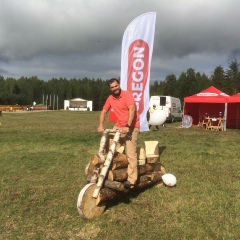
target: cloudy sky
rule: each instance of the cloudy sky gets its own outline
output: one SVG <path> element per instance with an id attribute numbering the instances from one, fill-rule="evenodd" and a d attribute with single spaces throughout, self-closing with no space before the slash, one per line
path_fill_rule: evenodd
<path id="1" fill-rule="evenodd" d="M 149 12 L 156 12 L 156 26 L 151 71 L 151 81 L 158 80 L 164 80 L 168 74 L 174 74 L 178 77 L 181 72 L 185 72 L 190 67 L 201 73 L 211 75 L 216 67 L 220 65 L 226 70 L 230 62 L 236 59 L 240 62 L 240 13 L 240 0 L 100 0 L 0 0 L 0 76 L 15 78 L 36 76 L 40 79 L 47 80 L 63 77 L 69 78 L 98 78 L 107 79 L 120 76 L 121 56 L 121 48 L 123 33 L 131 21 L 140 15 Z"/>

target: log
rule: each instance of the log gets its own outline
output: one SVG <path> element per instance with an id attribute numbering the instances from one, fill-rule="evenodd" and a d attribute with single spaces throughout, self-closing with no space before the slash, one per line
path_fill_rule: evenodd
<path id="1" fill-rule="evenodd" d="M 107 178 L 112 181 L 117 181 L 122 182 L 126 180 L 127 180 L 128 176 L 127 172 L 127 168 L 122 168 L 124 169 L 111 170 L 109 171 L 108 176 Z M 145 165 L 139 165 L 138 168 L 138 176 L 144 175 L 145 174 L 154 170 L 154 167 L 151 165 L 147 164 Z"/>
<path id="2" fill-rule="evenodd" d="M 94 166 L 101 162 L 100 157 L 96 155 L 93 155 L 91 159 L 91 164 Z M 105 158 L 105 155 L 104 156 Z"/>
<path id="3" fill-rule="evenodd" d="M 113 156 L 112 165 L 111 169 L 115 169 L 126 168 L 128 164 L 128 159 L 126 155 L 118 152 L 116 152 Z M 97 155 L 93 155 L 91 158 L 91 159 L 87 165 L 86 166 L 85 171 L 85 175 L 87 176 L 93 174 L 94 168 L 95 167 L 103 166 L 103 162 L 102 164 L 100 157 Z M 108 155 L 104 155 L 105 158 Z"/>
<path id="4" fill-rule="evenodd" d="M 152 185 L 154 184 L 150 181 L 146 180 L 147 181 L 143 181 L 138 184 L 135 188 L 136 189 L 140 189 L 151 186 Z"/>
<path id="5" fill-rule="evenodd" d="M 148 172 L 144 175 L 147 176 L 147 180 L 150 181 L 152 181 L 154 177 L 154 173 L 152 172 Z"/>
<path id="6" fill-rule="evenodd" d="M 141 165 L 139 166 L 138 167 L 138 176 L 140 176 L 146 174 L 149 170 L 148 171 L 148 166 L 146 165 Z"/>
<path id="7" fill-rule="evenodd" d="M 86 166 L 85 169 L 85 174 L 87 177 L 88 179 L 88 175 L 92 175 L 94 171 L 94 168 L 98 166 L 99 168 L 100 166 L 100 162 L 101 162 L 99 157 L 96 155 L 94 155 Z"/>
<path id="8" fill-rule="evenodd" d="M 126 168 L 128 165 L 128 159 L 126 155 L 118 152 L 117 151 L 114 155 L 111 168 L 112 170 L 117 169 Z"/>
<path id="9" fill-rule="evenodd" d="M 156 163 L 160 161 L 160 156 L 158 155 L 152 154 L 148 154 L 150 155 L 146 155 L 146 162 L 149 163 Z"/>
<path id="10" fill-rule="evenodd" d="M 112 181 L 117 181 L 122 182 L 126 180 L 127 180 L 128 175 L 127 172 L 127 168 L 122 168 L 124 169 L 110 170 L 107 177 L 107 178 Z"/>
<path id="11" fill-rule="evenodd" d="M 124 192 L 126 190 L 121 182 L 115 181 L 105 180 L 104 185 L 104 187 L 119 191 L 123 191 Z"/>
<path id="12" fill-rule="evenodd" d="M 91 163 L 91 159 L 86 166 L 85 169 L 85 171 L 84 172 L 86 176 L 88 175 L 88 171 Z"/>
<path id="13" fill-rule="evenodd" d="M 117 197 L 121 196 L 130 192 L 132 190 L 130 189 L 126 189 L 122 191 L 117 191 L 117 189 L 113 189 L 106 187 L 105 187 L 101 189 L 96 201 L 96 205 L 102 204 Z M 135 187 L 134 189 L 138 189 L 137 190 L 150 186 L 162 181 L 162 178 L 161 178 L 163 174 L 162 172 L 155 172 L 151 174 L 153 176 L 151 181 L 149 181 L 149 177 L 148 175 L 144 175 L 140 176 L 138 182 Z M 110 187 L 112 181 L 108 180 L 106 180 L 108 183 Z M 116 185 L 117 187 L 118 183 L 116 182 L 115 181 L 113 185 L 117 184 Z"/>
<path id="14" fill-rule="evenodd" d="M 112 159 L 115 152 L 117 143 L 119 139 L 121 132 L 119 131 L 118 130 L 115 134 L 113 141 L 113 143 L 107 155 L 107 157 L 104 163 L 104 165 L 101 169 L 100 175 L 98 176 L 98 180 L 96 188 L 93 194 L 93 197 L 96 198 L 97 198 L 98 195 L 102 186 L 107 173 L 110 165 L 111 165 Z"/>
<path id="15" fill-rule="evenodd" d="M 164 172 L 160 171 L 156 172 L 149 172 L 145 174 L 148 178 L 149 181 L 153 181 L 156 177 L 156 176 L 161 175 L 161 176 L 165 174 Z"/>
<path id="16" fill-rule="evenodd" d="M 104 131 L 101 138 L 100 143 L 98 154 L 99 157 L 101 162 L 104 162 L 105 161 L 104 150 L 106 143 L 106 142 L 108 138 L 108 133 Z"/>
<path id="17" fill-rule="evenodd" d="M 147 175 L 143 175 L 139 177 L 139 180 L 137 185 L 143 182 L 148 181 L 149 181 L 148 176 Z"/>
<path id="18" fill-rule="evenodd" d="M 112 164 L 110 167 L 111 170 L 115 170 L 125 168 L 127 168 L 128 164 L 128 159 L 126 155 L 121 153 L 116 152 L 113 156 Z M 88 174 L 89 175 L 92 175 L 94 171 L 95 167 L 101 168 L 103 165 L 104 164 L 99 162 L 101 162 L 99 157 L 97 155 L 93 155 L 89 163 L 87 165 L 85 169 L 85 174 L 87 177 L 88 180 L 89 178 Z M 140 168 L 140 172 L 145 169 L 146 166 L 148 172 L 149 171 L 162 171 L 166 173 L 166 171 L 162 164 L 160 163 L 146 163 L 148 164 L 140 165 L 141 166 L 145 166 L 144 169 Z"/>
<path id="19" fill-rule="evenodd" d="M 162 164 L 160 163 L 147 163 L 146 166 L 149 172 L 157 171 L 161 171 L 166 173 L 166 171 Z"/>
<path id="20" fill-rule="evenodd" d="M 101 204 L 96 205 L 96 199 L 92 197 L 93 191 L 95 190 L 96 186 L 96 184 L 90 183 L 86 185 L 85 186 L 81 191 L 80 191 L 77 202 L 77 208 L 78 212 L 82 218 L 87 219 L 94 219 L 100 216 L 104 212 L 106 205 L 103 201 Z"/>
<path id="21" fill-rule="evenodd" d="M 163 180 L 162 179 L 162 177 L 165 173 L 161 171 L 157 171 L 159 172 L 153 172 L 153 180 L 151 181 L 155 182 Z"/>
<path id="22" fill-rule="evenodd" d="M 136 189 L 140 189 L 151 186 L 157 183 L 157 182 L 161 182 L 162 180 L 162 175 L 164 174 L 160 173 L 155 173 L 154 178 L 150 181 L 146 180 L 148 181 L 143 181 L 136 185 Z"/>
<path id="23" fill-rule="evenodd" d="M 93 171 L 93 173 L 91 177 L 90 182 L 95 183 L 96 183 L 98 179 L 98 175 L 100 171 L 100 168 L 95 167 Z"/>
<path id="24" fill-rule="evenodd" d="M 100 205 L 107 203 L 105 202 L 113 199 L 120 195 L 118 194 L 113 190 L 105 187 L 101 189 L 98 195 L 97 199 L 95 199 L 95 202 L 96 206 L 102 206 Z"/>
<path id="25" fill-rule="evenodd" d="M 91 181 L 92 175 L 87 175 L 86 177 L 87 183 L 90 183 Z"/>

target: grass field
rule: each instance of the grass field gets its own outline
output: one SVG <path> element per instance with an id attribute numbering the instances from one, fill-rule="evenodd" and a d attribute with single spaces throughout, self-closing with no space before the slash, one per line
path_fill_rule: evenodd
<path id="1" fill-rule="evenodd" d="M 54 111 L 50 112 L 4 113 L 0 119 L 0 140 L 1 144 L 0 173 L 1 178 L 0 189 L 0 239 L 115 239 L 123 240 L 131 239 L 135 240 L 144 239 L 148 240 L 167 239 L 240 239 L 240 173 L 240 152 L 239 148 L 240 130 L 229 129 L 225 132 L 210 131 L 193 127 L 189 129 L 179 129 L 179 123 L 169 124 L 159 132 L 155 131 L 140 133 L 139 137 L 138 146 L 143 146 L 144 140 L 158 140 L 161 151 L 161 162 L 169 173 L 173 173 L 177 178 L 177 187 L 157 186 L 126 196 L 126 198 L 108 203 L 106 211 L 98 218 L 94 220 L 85 220 L 80 217 L 76 208 L 77 196 L 86 183 L 84 169 L 93 154 L 97 154 L 101 136 L 97 131 L 99 112 L 77 112 Z M 107 123 L 106 127 L 111 128 L 112 124 Z"/>

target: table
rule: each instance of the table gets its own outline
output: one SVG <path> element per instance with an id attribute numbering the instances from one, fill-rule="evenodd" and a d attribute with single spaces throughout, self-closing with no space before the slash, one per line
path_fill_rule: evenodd
<path id="1" fill-rule="evenodd" d="M 206 125 L 206 129 L 210 130 L 214 130 L 219 131 L 219 130 L 223 131 L 223 118 L 219 117 L 217 118 L 213 117 L 212 119 L 212 117 L 208 117 L 207 119 L 206 117 L 207 122 Z"/>

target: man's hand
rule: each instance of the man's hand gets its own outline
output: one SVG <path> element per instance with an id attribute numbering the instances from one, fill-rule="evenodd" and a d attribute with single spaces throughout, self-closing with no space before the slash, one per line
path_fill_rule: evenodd
<path id="1" fill-rule="evenodd" d="M 129 128 L 128 127 L 124 127 L 124 129 L 123 127 L 121 133 L 124 134 L 128 133 L 129 132 Z"/>
<path id="2" fill-rule="evenodd" d="M 98 132 L 103 132 L 104 130 L 104 128 L 100 126 L 98 128 Z"/>

